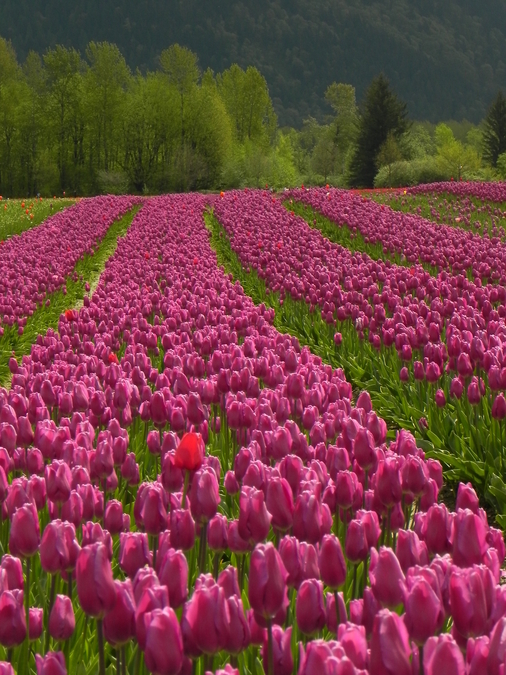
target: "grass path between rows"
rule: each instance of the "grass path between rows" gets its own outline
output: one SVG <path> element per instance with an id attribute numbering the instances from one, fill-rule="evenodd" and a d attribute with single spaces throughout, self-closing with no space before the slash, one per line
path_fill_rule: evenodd
<path id="1" fill-rule="evenodd" d="M 0 338 L 0 385 L 8 386 L 10 379 L 10 372 L 8 368 L 8 360 L 13 352 L 18 359 L 29 353 L 39 334 L 45 334 L 49 328 L 57 329 L 60 315 L 67 309 L 77 309 L 82 306 L 84 296 L 95 288 L 105 266 L 106 261 L 113 255 L 117 247 L 119 238 L 124 236 L 141 206 L 136 206 L 120 219 L 113 222 L 93 255 L 86 254 L 76 265 L 73 272 L 67 276 L 66 285 L 48 296 L 49 305 L 44 304 L 35 311 L 28 319 L 22 335 L 19 335 L 17 326 L 5 327 L 4 335 Z M 86 284 L 90 285 L 90 291 L 86 291 Z"/>

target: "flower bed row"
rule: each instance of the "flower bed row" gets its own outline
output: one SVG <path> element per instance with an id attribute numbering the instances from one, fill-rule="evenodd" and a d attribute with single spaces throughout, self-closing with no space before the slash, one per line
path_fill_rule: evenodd
<path id="1" fill-rule="evenodd" d="M 445 225 L 438 225 L 416 215 L 397 212 L 383 205 L 343 190 L 319 188 L 294 190 L 286 194 L 310 206 L 339 225 L 344 224 L 352 230 L 361 233 L 366 242 L 382 244 L 385 254 L 396 253 L 403 255 L 408 262 L 429 264 L 436 267 L 441 271 L 447 271 L 456 275 L 460 273 L 470 274 L 472 279 L 479 280 L 484 283 L 488 280 L 502 285 L 506 284 L 506 244 L 501 243 L 499 237 L 480 236 L 461 229 Z"/>
<path id="2" fill-rule="evenodd" d="M 285 302 L 304 302 L 311 308 L 318 307 L 328 327 L 324 340 L 331 341 L 337 319 L 339 326 L 336 340 L 345 339 L 344 360 L 352 352 L 358 360 L 358 384 L 362 373 L 370 370 L 377 403 L 385 399 L 388 407 L 396 406 L 408 416 L 427 417 L 421 430 L 434 450 L 461 476 L 474 476 L 500 510 L 504 509 L 501 428 L 505 410 L 503 390 L 506 382 L 501 383 L 504 304 L 498 297 L 504 290 L 502 286 L 481 288 L 463 277 L 442 273 L 435 279 L 419 267 L 399 268 L 387 262 L 372 261 L 365 255 L 353 254 L 326 240 L 301 219 L 287 212 L 265 192 L 231 193 L 215 203 L 215 212 L 231 239 L 231 244 L 246 269 L 254 269 L 272 291 L 279 291 Z M 397 371 L 403 384 L 396 384 L 391 375 Z M 451 409 L 442 415 L 438 409 L 448 405 Z M 449 424 L 449 417 L 457 418 L 459 425 Z"/>
<path id="3" fill-rule="evenodd" d="M 206 200 L 195 195 L 151 199 L 139 214 L 106 267 L 96 292 L 80 311 L 62 315 L 58 331 L 41 336 L 21 365 L 12 359 L 12 389 L 0 395 L 2 546 L 11 550 L 0 562 L 0 644 L 8 651 L 2 672 L 27 672 L 34 660 L 38 673 L 103 672 L 112 664 L 120 672 L 139 672 L 143 661 L 149 672 L 164 675 L 194 672 L 193 665 L 222 674 L 255 673 L 259 649 L 266 675 L 329 673 L 412 675 L 422 668 L 427 675 L 451 668 L 458 672 L 499 674 L 506 642 L 505 596 L 499 582 L 505 551 L 501 533 L 490 527 L 471 486 L 460 486 L 455 514 L 436 501 L 443 481 L 440 463 L 426 459 L 411 435 L 401 431 L 393 442 L 386 444 L 386 425 L 377 416 L 365 391 L 352 405 L 351 388 L 343 376 L 271 326 L 272 312 L 256 305 L 217 266 L 201 216 Z"/>
<path id="4" fill-rule="evenodd" d="M 506 236 L 504 229 L 506 224 L 504 205 L 493 202 L 484 202 L 472 197 L 450 195 L 446 193 L 431 193 L 405 194 L 394 193 L 386 195 L 367 195 L 376 202 L 389 206 L 396 211 L 413 213 L 432 221 L 469 230 L 478 234 L 488 233 L 489 237 L 499 237 L 503 243 Z"/>
<path id="5" fill-rule="evenodd" d="M 139 203 L 139 199 L 130 197 L 108 197 L 85 199 L 72 207 L 51 217 L 39 226 L 7 240 L 0 247 L 0 317 L 4 327 L 16 325 L 22 330 L 28 316 L 47 300 L 47 296 L 64 286 L 66 278 L 74 269 L 78 261 L 86 254 L 92 254 L 113 222 Z"/>
<path id="6" fill-rule="evenodd" d="M 406 188 L 407 192 L 412 194 L 429 193 L 447 193 L 459 196 L 464 196 L 475 197 L 484 201 L 497 202 L 506 202 L 506 182 L 481 182 L 447 181 L 427 184 Z"/>

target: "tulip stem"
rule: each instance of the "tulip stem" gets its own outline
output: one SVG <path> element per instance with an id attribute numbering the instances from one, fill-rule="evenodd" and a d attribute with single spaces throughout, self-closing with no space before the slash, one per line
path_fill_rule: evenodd
<path id="1" fill-rule="evenodd" d="M 205 574 L 206 570 L 207 554 L 206 556 L 207 533 L 207 523 L 204 523 L 201 527 L 200 543 L 199 552 L 199 570 L 201 574 Z"/>
<path id="2" fill-rule="evenodd" d="M 51 576 L 51 582 L 49 598 L 48 603 L 48 609 L 46 618 L 47 622 L 45 640 L 45 653 L 47 653 L 49 649 L 49 642 L 50 638 L 49 629 L 49 616 L 50 616 L 54 601 L 56 586 L 56 576 L 55 574 Z"/>
<path id="3" fill-rule="evenodd" d="M 273 647 L 272 622 L 271 618 L 267 621 L 268 643 L 268 666 L 267 675 L 274 675 L 274 670 Z"/>
<path id="4" fill-rule="evenodd" d="M 97 635 L 99 655 L 99 675 L 105 675 L 105 663 L 104 646 L 103 627 L 103 623 L 102 619 L 97 619 Z"/>
<path id="5" fill-rule="evenodd" d="M 26 559 L 26 577 L 25 600 L 26 627 L 27 633 L 27 642 L 29 642 L 29 618 L 30 596 L 30 578 L 31 564 L 31 560 L 28 556 Z"/>
<path id="6" fill-rule="evenodd" d="M 368 559 L 367 556 L 363 562 L 363 585 L 362 594 L 363 592 L 367 586 L 368 572 Z"/>
<path id="7" fill-rule="evenodd" d="M 419 671 L 420 675 L 424 675 L 423 653 L 423 645 L 420 645 L 419 648 Z"/>
<path id="8" fill-rule="evenodd" d="M 215 579 L 216 581 L 218 576 L 219 571 L 219 567 L 221 559 L 221 552 L 217 551 L 214 556 L 213 569 L 213 575 Z"/>
<path id="9" fill-rule="evenodd" d="M 336 638 L 337 638 L 339 623 L 340 625 L 340 616 L 338 598 L 338 593 L 337 588 L 334 592 L 335 608 L 337 621 L 336 624 Z"/>
<path id="10" fill-rule="evenodd" d="M 181 503 L 181 508 L 183 509 L 185 508 L 186 496 L 188 488 L 190 471 L 186 470 L 185 469 L 185 474 L 183 492 Z"/>
<path id="11" fill-rule="evenodd" d="M 356 599 L 357 591 L 357 587 L 356 589 L 357 583 L 357 569 L 358 565 L 354 563 L 353 567 L 353 571 L 352 590 L 352 599 Z"/>
<path id="12" fill-rule="evenodd" d="M 73 587 L 72 582 L 72 581 L 72 571 L 68 572 L 68 596 L 72 602 Z"/>
<path id="13" fill-rule="evenodd" d="M 122 675 L 126 675 L 127 674 L 126 657 L 126 647 L 124 644 L 121 649 L 122 672 Z"/>

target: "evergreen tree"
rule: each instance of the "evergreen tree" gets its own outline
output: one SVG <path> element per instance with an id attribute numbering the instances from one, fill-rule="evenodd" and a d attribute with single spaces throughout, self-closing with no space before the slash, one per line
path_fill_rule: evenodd
<path id="1" fill-rule="evenodd" d="M 380 149 L 387 139 L 390 131 L 397 140 L 410 127 L 407 118 L 407 108 L 405 103 L 401 102 L 392 90 L 386 77 L 381 73 L 371 83 L 366 93 L 358 125 L 358 135 L 355 151 L 350 168 L 350 185 L 354 187 L 372 187 L 377 168 L 377 156 Z"/>
<path id="2" fill-rule="evenodd" d="M 496 167 L 498 158 L 502 153 L 506 152 L 506 98 L 500 91 L 491 105 L 484 121 L 483 142 L 483 156 L 492 166 Z"/>

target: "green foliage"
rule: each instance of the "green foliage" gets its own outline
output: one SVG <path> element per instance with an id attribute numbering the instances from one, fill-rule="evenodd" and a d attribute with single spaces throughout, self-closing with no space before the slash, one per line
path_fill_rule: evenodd
<path id="1" fill-rule="evenodd" d="M 366 92 L 360 119 L 357 141 L 350 169 L 350 184 L 355 187 L 372 187 L 376 173 L 377 157 L 381 147 L 386 141 L 390 132 L 396 138 L 400 138 L 408 129 L 406 104 L 402 103 L 393 92 L 388 81 L 384 75 L 380 75 L 374 79 Z"/>
<path id="2" fill-rule="evenodd" d="M 506 152 L 506 99 L 500 90 L 496 97 L 492 103 L 484 120 L 483 141 L 484 158 L 494 167 L 496 167 L 500 155 Z"/>
<path id="3" fill-rule="evenodd" d="M 411 186 L 423 183 L 429 183 L 447 180 L 450 178 L 440 167 L 435 158 L 430 156 L 408 160 L 402 160 L 380 168 L 374 179 L 374 188 L 395 187 L 404 187 Z"/>
<path id="4" fill-rule="evenodd" d="M 29 203 L 21 200 L 0 201 L 0 241 L 2 241 L 37 226 L 50 216 L 72 205 L 75 201 L 62 199 L 50 200 L 46 199 L 42 200 L 35 199 Z"/>
<path id="5" fill-rule="evenodd" d="M 451 129 L 448 125 L 442 123 L 437 126 L 435 132 L 437 151 L 436 159 L 439 167 L 444 174 L 457 179 L 470 177 L 472 173 L 478 170 L 480 166 L 480 158 L 476 150 L 471 146 L 467 146 L 456 140 Z"/>
<path id="6" fill-rule="evenodd" d="M 275 128 L 276 120 L 269 93 L 266 80 L 256 68 L 250 66 L 244 71 L 237 64 L 233 64 L 230 68 L 217 77 L 217 85 L 219 93 L 231 118 L 237 139 L 242 143 L 247 140 L 265 144 Z"/>

